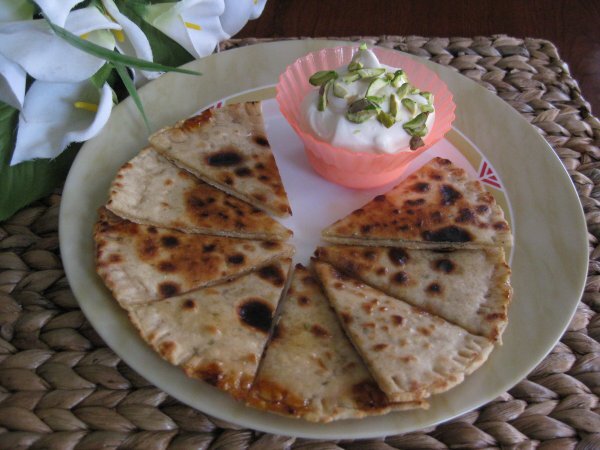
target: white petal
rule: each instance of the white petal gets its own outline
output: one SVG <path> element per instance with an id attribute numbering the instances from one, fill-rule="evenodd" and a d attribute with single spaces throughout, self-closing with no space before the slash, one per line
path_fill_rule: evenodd
<path id="1" fill-rule="evenodd" d="M 231 36 L 232 36 L 238 33 L 250 19 L 254 19 L 260 16 L 266 4 L 266 0 L 225 0 L 225 11 L 220 17 L 223 30 Z"/>
<path id="2" fill-rule="evenodd" d="M 196 58 L 211 54 L 219 42 L 230 37 L 223 30 L 218 17 L 224 10 L 224 0 L 183 0 L 177 3 L 149 5 L 147 10 L 148 14 L 146 18 L 150 23 L 177 42 Z M 193 29 L 198 25 L 200 30 Z"/>
<path id="3" fill-rule="evenodd" d="M 7 22 L 25 20 L 32 19 L 35 9 L 31 3 L 27 0 L 0 0 L 0 23 Z"/>
<path id="4" fill-rule="evenodd" d="M 83 140 L 87 140 L 100 130 L 108 118 L 112 105 L 112 93 L 108 85 L 104 86 L 101 93 L 88 81 L 77 83 L 53 83 L 36 81 L 31 86 L 25 97 L 24 107 L 19 119 L 19 124 L 16 143 L 11 162 L 11 166 L 34 158 L 54 158 L 60 154 L 70 142 Z M 81 101 L 99 105 L 97 113 L 74 107 L 76 101 Z"/>
<path id="5" fill-rule="evenodd" d="M 111 20 L 94 7 L 89 7 L 73 11 L 69 15 L 64 26 L 65 29 L 76 35 L 81 36 L 96 30 L 109 29 L 115 29 L 120 30 L 121 26 Z"/>
<path id="6" fill-rule="evenodd" d="M 97 135 L 102 129 L 110 117 L 113 105 L 113 92 L 108 83 L 105 83 L 102 88 L 98 105 L 98 109 L 92 122 L 82 129 L 74 129 L 73 131 L 66 133 L 62 143 L 64 148 L 72 142 L 81 142 L 86 141 Z"/>
<path id="7" fill-rule="evenodd" d="M 64 27 L 67 17 L 74 6 L 83 1 L 81 0 L 34 0 L 41 9 L 45 16 L 49 20 L 53 23 L 61 27 Z"/>
<path id="8" fill-rule="evenodd" d="M 132 21 L 118 10 L 113 0 L 102 0 L 103 5 L 112 18 L 122 27 L 125 40 L 122 42 L 116 39 L 116 45 L 120 52 L 125 54 L 149 61 L 153 61 L 153 53 L 149 42 L 146 36 L 140 28 Z M 150 79 L 160 76 L 160 72 L 141 71 L 144 77 Z M 138 84 L 137 70 L 134 70 L 134 81 Z"/>
<path id="9" fill-rule="evenodd" d="M 33 77 L 39 80 L 46 81 L 71 82 L 81 81 L 90 77 L 104 64 L 104 60 L 86 53 L 72 46 L 52 33 L 44 19 L 22 22 L 17 22 L 0 26 L 0 52 L 7 58 L 17 63 Z M 104 46 L 114 45 L 114 40 L 110 33 L 98 31 L 90 34 L 90 39 Z"/>
<path id="10" fill-rule="evenodd" d="M 22 109 L 26 84 L 26 72 L 17 64 L 7 59 L 0 54 L 0 101 L 4 102 L 17 109 Z"/>

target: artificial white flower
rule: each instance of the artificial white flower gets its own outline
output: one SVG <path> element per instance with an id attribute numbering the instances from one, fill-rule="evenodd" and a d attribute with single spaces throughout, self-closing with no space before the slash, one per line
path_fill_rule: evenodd
<path id="1" fill-rule="evenodd" d="M 122 27 L 122 31 L 115 31 L 116 39 L 116 46 L 119 51 L 124 54 L 148 61 L 153 61 L 153 53 L 149 42 L 146 36 L 138 26 L 126 16 L 119 11 L 113 0 L 102 0 L 103 5 L 110 17 Z M 140 77 L 137 70 L 132 70 L 135 84 L 139 85 L 146 79 L 153 79 L 160 76 L 161 72 L 144 71 L 140 71 L 142 76 Z"/>
<path id="2" fill-rule="evenodd" d="M 63 83 L 36 81 L 30 87 L 25 97 L 23 108 L 20 115 L 18 133 L 11 161 L 11 166 L 35 158 L 56 158 L 71 142 L 83 142 L 96 135 L 106 123 L 112 110 L 113 102 L 113 91 L 106 82 L 101 89 L 97 89 L 90 81 L 86 80 L 78 83 Z"/>
<path id="3" fill-rule="evenodd" d="M 223 29 L 219 18 L 225 10 L 224 0 L 182 0 L 177 2 L 153 4 L 147 7 L 147 13 L 145 20 L 160 30 L 183 47 L 196 58 L 204 57 L 212 53 L 220 41 L 224 40 L 230 37 Z"/>
<path id="4" fill-rule="evenodd" d="M 68 16 L 73 7 L 82 2 L 82 0 L 34 0 L 35 2 L 40 8 L 45 17 L 53 23 L 61 27 L 64 27 Z"/>
<path id="5" fill-rule="evenodd" d="M 96 57 L 74 47 L 61 38 L 55 35 L 44 18 L 40 19 L 0 24 L 0 54 L 20 66 L 35 79 L 46 81 L 69 82 L 78 82 L 89 78 L 106 62 L 102 59 Z M 71 12 L 66 19 L 65 28 L 69 31 L 101 46 L 110 49 L 115 48 L 115 39 L 108 29 L 121 29 L 119 25 L 110 20 L 93 7 L 89 7 Z"/>
<path id="6" fill-rule="evenodd" d="M 248 21 L 259 17 L 263 11 L 267 0 L 225 0 L 225 8 L 224 12 L 220 17 L 221 24 L 224 31 L 231 36 L 237 34 L 245 25 Z"/>

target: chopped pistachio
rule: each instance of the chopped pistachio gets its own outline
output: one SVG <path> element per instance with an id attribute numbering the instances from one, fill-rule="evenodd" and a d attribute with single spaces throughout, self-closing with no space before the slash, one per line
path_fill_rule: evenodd
<path id="1" fill-rule="evenodd" d="M 367 50 L 368 48 L 366 43 L 364 42 L 362 42 L 359 46 L 359 50 Z"/>
<path id="2" fill-rule="evenodd" d="M 328 101 L 328 93 L 330 89 L 333 82 L 333 80 L 330 80 L 321 86 L 319 91 L 318 108 L 319 111 L 325 111 L 327 107 Z"/>
<path id="3" fill-rule="evenodd" d="M 384 102 L 385 98 L 381 96 L 366 96 L 365 98 L 378 105 L 376 106 L 380 107 L 383 102 Z"/>
<path id="4" fill-rule="evenodd" d="M 428 117 L 428 113 L 423 112 L 404 124 L 403 123 L 403 127 L 407 133 L 411 135 L 419 134 L 422 132 L 422 128 L 424 127 Z"/>
<path id="5" fill-rule="evenodd" d="M 341 83 L 338 81 L 334 81 L 333 84 L 333 93 L 336 97 L 341 98 L 346 98 L 350 93 L 346 87 Z"/>
<path id="6" fill-rule="evenodd" d="M 368 99 L 364 98 L 355 102 L 350 105 L 346 114 L 346 118 L 350 121 L 356 123 L 361 123 L 376 115 L 379 109 L 378 105 L 377 105 Z"/>
<path id="7" fill-rule="evenodd" d="M 361 62 L 352 60 L 348 66 L 348 70 L 351 72 L 353 71 L 357 71 L 361 69 L 363 69 L 364 65 Z"/>
<path id="8" fill-rule="evenodd" d="M 417 106 L 415 101 L 409 98 L 403 98 L 401 101 L 402 105 L 413 115 L 415 114 L 417 110 Z"/>
<path id="9" fill-rule="evenodd" d="M 390 81 L 393 80 L 394 76 L 395 75 L 391 72 L 386 72 L 385 74 L 385 78 Z"/>
<path id="10" fill-rule="evenodd" d="M 348 84 L 358 80 L 359 78 L 360 80 L 360 75 L 355 71 L 356 72 L 352 72 L 341 77 L 341 81 Z"/>
<path id="11" fill-rule="evenodd" d="M 430 113 L 434 112 L 434 109 L 432 105 L 430 104 L 419 104 L 419 108 L 421 112 L 425 112 Z"/>
<path id="12" fill-rule="evenodd" d="M 383 89 L 388 83 L 388 81 L 383 78 L 374 78 L 370 83 L 366 91 L 365 95 L 366 97 L 373 96 L 377 94 L 379 90 Z"/>
<path id="13" fill-rule="evenodd" d="M 323 71 L 319 71 L 312 75 L 309 79 L 309 83 L 315 86 L 321 86 L 325 84 L 329 81 L 337 78 L 338 76 L 337 72 L 332 70 L 325 70 Z"/>
<path id="14" fill-rule="evenodd" d="M 380 110 L 377 115 L 377 120 L 387 128 L 389 128 L 394 125 L 396 121 L 394 116 L 385 112 L 381 110 Z"/>
<path id="15" fill-rule="evenodd" d="M 432 104 L 433 102 L 433 94 L 430 92 L 424 91 L 423 93 L 422 91 L 420 95 L 426 99 L 429 104 Z"/>
<path id="16" fill-rule="evenodd" d="M 411 87 L 409 83 L 404 83 L 398 88 L 396 92 L 399 98 L 402 98 L 407 96 L 409 92 Z"/>
<path id="17" fill-rule="evenodd" d="M 386 68 L 365 68 L 358 70 L 360 77 L 364 79 L 378 77 L 382 75 L 386 72 Z"/>
<path id="18" fill-rule="evenodd" d="M 413 95 L 419 94 L 421 93 L 420 89 L 419 89 L 415 87 L 411 87 L 410 94 L 415 94 Z"/>
<path id="19" fill-rule="evenodd" d="M 421 137 L 417 136 L 413 136 L 410 140 L 410 149 L 412 150 L 416 150 L 421 147 L 425 145 L 423 140 Z"/>
<path id="20" fill-rule="evenodd" d="M 403 83 L 407 83 L 407 78 L 406 74 L 403 70 L 399 69 L 394 74 L 391 83 L 393 87 L 400 87 Z"/>
<path id="21" fill-rule="evenodd" d="M 398 117 L 398 115 L 400 111 L 400 102 L 399 98 L 396 94 L 392 93 L 390 96 L 389 105 L 389 112 L 396 120 Z"/>

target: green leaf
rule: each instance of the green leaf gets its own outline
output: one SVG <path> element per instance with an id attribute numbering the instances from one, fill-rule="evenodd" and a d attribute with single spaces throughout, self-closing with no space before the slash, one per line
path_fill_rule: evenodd
<path id="1" fill-rule="evenodd" d="M 54 24 L 48 21 L 51 28 L 57 35 L 65 40 L 70 44 L 79 49 L 100 58 L 116 64 L 118 63 L 126 66 L 149 71 L 163 71 L 167 72 L 171 71 L 176 72 L 193 75 L 202 75 L 198 72 L 160 64 L 121 54 L 80 38 L 65 29 Z"/>
<path id="2" fill-rule="evenodd" d="M 149 23 L 144 19 L 146 7 L 149 3 L 157 3 L 156 1 L 140 0 L 117 0 L 116 3 L 120 11 L 136 24 L 141 29 L 148 39 L 152 49 L 154 61 L 158 63 L 173 66 L 179 66 L 193 60 L 193 56 L 179 44 L 161 31 Z"/>
<path id="3" fill-rule="evenodd" d="M 81 144 L 73 144 L 54 160 L 42 159 L 24 162 L 15 166 L 9 166 L 14 144 L 18 122 L 18 110 L 0 102 L 0 221 L 9 218 L 17 211 L 31 203 L 50 194 L 56 188 L 63 183 L 74 158 Z"/>
<path id="4" fill-rule="evenodd" d="M 143 105 L 133 82 L 129 75 L 125 66 L 118 63 L 114 63 L 114 66 L 124 85 L 140 112 L 142 116 L 149 133 L 151 132 L 151 127 L 147 117 L 144 110 Z"/>
<path id="5" fill-rule="evenodd" d="M 110 78 L 113 67 L 111 64 L 107 63 L 102 66 L 90 79 L 91 83 L 98 89 L 101 89 L 105 83 Z"/>

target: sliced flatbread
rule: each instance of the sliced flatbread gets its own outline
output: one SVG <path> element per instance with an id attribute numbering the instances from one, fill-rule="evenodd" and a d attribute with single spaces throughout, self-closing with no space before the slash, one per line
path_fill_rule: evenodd
<path id="1" fill-rule="evenodd" d="M 330 307 L 317 281 L 305 267 L 298 265 L 295 270 L 286 298 L 282 302 L 280 316 L 259 368 L 248 402 L 254 407 L 315 422 L 328 422 L 339 419 L 360 418 L 368 415 L 383 414 L 393 410 L 427 407 L 426 402 L 390 403 L 384 393 L 380 390 L 342 329 L 334 311 Z"/>
<path id="2" fill-rule="evenodd" d="M 388 296 L 383 293 L 344 275 L 327 263 L 315 262 L 316 271 L 325 289 L 326 295 L 339 317 L 347 334 L 380 387 L 391 401 L 413 401 L 426 398 L 433 394 L 443 392 L 462 382 L 465 377 L 483 364 L 494 346 L 491 340 L 473 335 L 461 328 L 397 299 Z"/>
<path id="3" fill-rule="evenodd" d="M 97 271 L 120 305 L 126 309 L 136 303 L 148 302 L 177 295 L 236 276 L 265 265 L 279 258 L 292 256 L 294 250 L 292 246 L 279 242 L 250 240 L 182 233 L 178 231 L 137 224 L 118 217 L 105 209 L 101 209 L 95 228 L 96 255 Z"/>
<path id="4" fill-rule="evenodd" d="M 132 307 L 129 312 L 130 318 L 144 339 L 167 361 L 182 368 L 188 376 L 201 379 L 239 399 L 245 398 L 254 379 L 258 364 L 270 331 L 273 316 L 285 285 L 291 259 L 284 259 L 231 281 L 160 301 Z"/>
<path id="5" fill-rule="evenodd" d="M 149 138 L 151 145 L 175 164 L 191 172 L 208 183 L 257 207 L 278 216 L 286 217 L 292 213 L 281 178 L 267 138 L 262 116 L 260 102 L 248 102 L 229 105 L 221 108 L 209 109 L 199 115 L 179 122 L 175 125 L 158 131 Z"/>
<path id="6" fill-rule="evenodd" d="M 319 259 L 329 263 L 348 275 L 359 279 L 391 296 L 398 298 L 462 327 L 471 333 L 499 342 L 507 321 L 507 311 L 512 295 L 510 283 L 510 269 L 505 260 L 503 248 L 487 248 L 479 250 L 457 250 L 446 252 L 388 247 L 331 246 L 318 248 L 316 254 Z"/>
<path id="7" fill-rule="evenodd" d="M 512 235 L 502 210 L 496 203 L 493 197 L 478 180 L 471 180 L 464 170 L 455 166 L 450 160 L 439 158 L 434 159 L 412 174 L 407 179 L 385 194 L 375 197 L 372 201 L 326 228 L 322 233 L 324 239 L 329 242 L 352 245 L 397 246 L 416 248 L 475 248 L 483 246 L 512 246 Z"/>
<path id="8" fill-rule="evenodd" d="M 135 222 L 180 230 L 186 232 L 254 239 L 284 240 L 292 236 L 291 232 L 262 211 L 203 182 L 186 171 L 175 166 L 151 148 L 146 148 L 128 162 L 122 166 L 111 186 L 107 208 L 120 216 Z"/>

